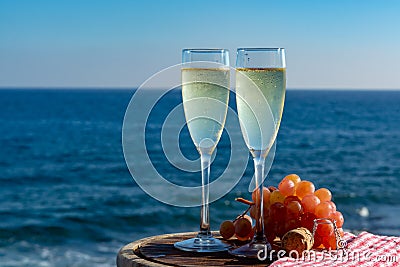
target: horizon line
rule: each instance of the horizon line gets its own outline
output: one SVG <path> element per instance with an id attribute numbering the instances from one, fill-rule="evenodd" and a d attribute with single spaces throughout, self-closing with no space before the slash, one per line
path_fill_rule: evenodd
<path id="1" fill-rule="evenodd" d="M 20 86 L 0 86 L 0 90 L 137 90 L 139 87 L 115 86 L 117 87 L 101 86 L 70 86 L 72 87 L 64 86 L 30 86 L 26 87 Z M 313 87 L 315 88 L 297 87 L 290 87 L 285 90 L 294 91 L 298 90 L 301 91 L 400 91 L 400 88 L 342 88 L 335 88 L 331 87 L 321 88 Z M 148 90 L 165 90 L 166 88 L 159 87 L 161 88 L 142 88 Z M 171 90 L 177 90 L 175 88 Z"/>

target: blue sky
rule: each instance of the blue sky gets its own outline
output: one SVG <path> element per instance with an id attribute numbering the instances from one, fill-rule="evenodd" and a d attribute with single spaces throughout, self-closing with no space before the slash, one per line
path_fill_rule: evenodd
<path id="1" fill-rule="evenodd" d="M 74 0 L 66 1 L 34 0 L 0 0 L 0 87 L 136 87 L 157 71 L 180 62 L 182 48 L 209 47 L 229 48 L 233 64 L 237 47 L 283 47 L 287 48 L 288 88 L 353 88 L 400 89 L 400 1 L 391 0 L 379 1 L 360 0 L 314 1 L 215 1 L 211 0 L 193 1 L 116 1 Z"/>

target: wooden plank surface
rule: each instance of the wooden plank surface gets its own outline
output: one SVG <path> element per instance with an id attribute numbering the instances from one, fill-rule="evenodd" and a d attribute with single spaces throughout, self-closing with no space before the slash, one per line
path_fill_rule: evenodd
<path id="1" fill-rule="evenodd" d="M 171 266 L 252 266 L 257 267 L 269 265 L 265 262 L 261 262 L 255 259 L 235 258 L 227 252 L 205 253 L 197 253 L 181 251 L 173 247 L 173 243 L 197 236 L 195 231 L 191 233 L 167 234 L 142 239 L 124 246 L 119 252 L 117 258 L 117 267 L 127 267 L 148 266 L 152 267 Z M 237 241 L 232 241 L 233 246 L 238 246 L 244 244 Z M 220 237 L 215 234 L 218 239 Z"/>

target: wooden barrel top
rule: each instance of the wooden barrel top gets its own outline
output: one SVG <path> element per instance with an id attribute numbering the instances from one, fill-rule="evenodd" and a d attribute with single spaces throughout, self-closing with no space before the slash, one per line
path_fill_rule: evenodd
<path id="1" fill-rule="evenodd" d="M 191 238 L 196 236 L 197 232 L 192 232 L 188 233 L 183 233 L 159 235 L 142 239 L 128 244 L 119 251 L 117 258 L 117 267 L 139 267 L 146 266 L 150 267 L 175 266 L 222 266 L 226 265 L 231 266 L 267 266 L 267 262 L 261 262 L 255 259 L 238 258 L 231 255 L 226 251 L 222 252 L 208 253 L 201 253 L 187 252 L 176 249 L 173 245 L 176 242 Z M 233 245 L 242 245 L 243 243 L 236 240 L 231 241 Z M 216 238 L 221 238 L 217 233 L 213 233 Z"/>

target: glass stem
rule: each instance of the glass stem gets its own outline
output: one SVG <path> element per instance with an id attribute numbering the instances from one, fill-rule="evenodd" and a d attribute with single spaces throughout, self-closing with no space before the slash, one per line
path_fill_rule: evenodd
<path id="1" fill-rule="evenodd" d="M 266 158 L 261 155 L 257 155 L 257 156 L 253 158 L 255 170 L 255 176 L 256 188 L 259 190 L 260 194 L 260 200 L 261 200 L 258 208 L 260 212 L 260 219 L 256 221 L 256 232 L 254 238 L 257 241 L 265 241 L 264 228 L 263 199 L 263 188 L 264 168 L 265 159 Z"/>
<path id="2" fill-rule="evenodd" d="M 209 189 L 210 171 L 210 167 L 211 155 L 207 153 L 200 153 L 201 159 L 202 181 L 202 200 L 201 211 L 200 234 L 203 235 L 207 235 L 207 236 L 211 235 L 210 229 L 209 214 Z"/>

